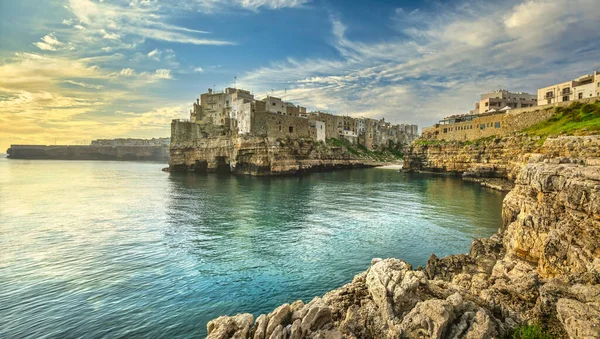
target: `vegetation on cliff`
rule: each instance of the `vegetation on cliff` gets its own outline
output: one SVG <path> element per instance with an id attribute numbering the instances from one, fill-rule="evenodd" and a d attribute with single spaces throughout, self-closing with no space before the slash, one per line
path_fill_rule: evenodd
<path id="1" fill-rule="evenodd" d="M 544 137 L 551 135 L 578 135 L 597 134 L 600 130 L 600 100 L 590 104 L 583 104 L 579 102 L 575 102 L 567 107 L 557 107 L 555 115 L 548 119 L 523 130 L 523 132 L 532 135 Z"/>
<path id="2" fill-rule="evenodd" d="M 519 327 L 515 330 L 513 334 L 512 339 L 552 339 L 555 337 L 549 334 L 542 330 L 539 326 L 535 325 L 526 325 Z"/>
<path id="3" fill-rule="evenodd" d="M 327 140 L 327 146 L 344 148 L 347 152 L 358 158 L 365 158 L 376 161 L 387 162 L 399 160 L 403 159 L 404 155 L 402 149 L 402 144 L 396 144 L 390 141 L 387 147 L 379 150 L 370 150 L 360 144 L 354 144 L 347 140 L 343 139 L 337 139 L 333 138 Z"/>

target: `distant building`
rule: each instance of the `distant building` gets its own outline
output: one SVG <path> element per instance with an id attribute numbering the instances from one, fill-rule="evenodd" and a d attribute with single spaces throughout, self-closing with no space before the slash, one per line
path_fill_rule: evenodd
<path id="1" fill-rule="evenodd" d="M 492 111 L 496 111 L 508 109 L 532 107 L 537 105 L 537 95 L 520 92 L 511 92 L 507 90 L 496 90 L 494 91 L 482 94 L 480 101 L 476 103 L 475 107 L 476 108 L 469 113 L 475 114 L 480 113 L 486 113 Z"/>
<path id="2" fill-rule="evenodd" d="M 305 107 L 299 106 L 276 97 L 268 96 L 262 100 L 257 100 L 249 91 L 227 87 L 224 92 L 214 92 L 211 88 L 196 100 L 190 113 L 190 121 L 202 125 L 207 135 L 245 135 L 264 136 L 270 138 L 312 138 L 317 141 L 325 141 L 329 139 L 345 139 L 353 143 L 359 143 L 370 149 L 388 145 L 390 141 L 397 144 L 410 142 L 418 137 L 418 127 L 414 125 L 393 125 L 383 120 L 378 120 L 335 115 L 322 112 L 312 112 L 308 113 Z"/>
<path id="3" fill-rule="evenodd" d="M 123 138 L 118 138 L 116 139 L 101 139 L 93 140 L 91 143 L 92 146 L 170 146 L 170 138 L 159 138 L 145 139 Z"/>
<path id="4" fill-rule="evenodd" d="M 584 75 L 576 79 L 550 86 L 538 89 L 538 101 L 542 104 L 551 104 L 594 97 L 600 97 L 600 71 L 596 71 L 591 74 Z"/>

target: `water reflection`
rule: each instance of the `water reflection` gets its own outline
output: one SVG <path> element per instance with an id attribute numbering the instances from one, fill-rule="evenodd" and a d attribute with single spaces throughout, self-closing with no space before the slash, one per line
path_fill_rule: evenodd
<path id="1" fill-rule="evenodd" d="M 4 159 L 0 162 L 0 312 L 0 337 L 57 337 L 104 336 L 199 337 L 205 335 L 205 322 L 219 315 L 243 312 L 267 312 L 282 303 L 297 299 L 309 299 L 350 281 L 355 274 L 366 269 L 372 257 L 397 257 L 416 265 L 423 265 L 431 252 L 442 255 L 467 251 L 472 237 L 490 236 L 499 226 L 502 195 L 452 178 L 402 174 L 392 171 L 372 169 L 319 173 L 301 177 L 263 178 L 183 174 L 170 175 L 160 171 L 161 165 L 138 163 L 46 161 L 8 161 Z"/>

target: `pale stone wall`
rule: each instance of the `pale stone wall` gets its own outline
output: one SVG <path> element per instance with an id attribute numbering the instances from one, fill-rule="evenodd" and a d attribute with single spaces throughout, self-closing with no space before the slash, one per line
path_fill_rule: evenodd
<path id="1" fill-rule="evenodd" d="M 254 112 L 254 127 L 252 133 L 259 136 L 265 136 L 272 140 L 288 138 L 310 138 L 311 136 L 309 125 L 309 120 L 302 118 L 293 116 L 289 116 L 276 113 L 262 112 Z"/>
<path id="2" fill-rule="evenodd" d="M 309 125 L 311 129 L 311 134 L 314 140 L 319 141 L 325 142 L 326 138 L 325 123 L 321 121 L 311 120 L 309 120 Z"/>

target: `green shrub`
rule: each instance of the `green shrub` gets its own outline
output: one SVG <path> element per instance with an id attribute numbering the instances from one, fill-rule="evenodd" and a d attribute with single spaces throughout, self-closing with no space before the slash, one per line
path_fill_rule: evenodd
<path id="1" fill-rule="evenodd" d="M 553 339 L 554 337 L 550 334 L 543 331 L 539 326 L 535 325 L 524 325 L 517 328 L 514 332 L 512 338 L 515 339 Z"/>
<path id="2" fill-rule="evenodd" d="M 585 114 L 587 114 L 593 112 L 595 108 L 595 106 L 591 104 L 585 104 L 581 109 L 581 111 Z"/>

